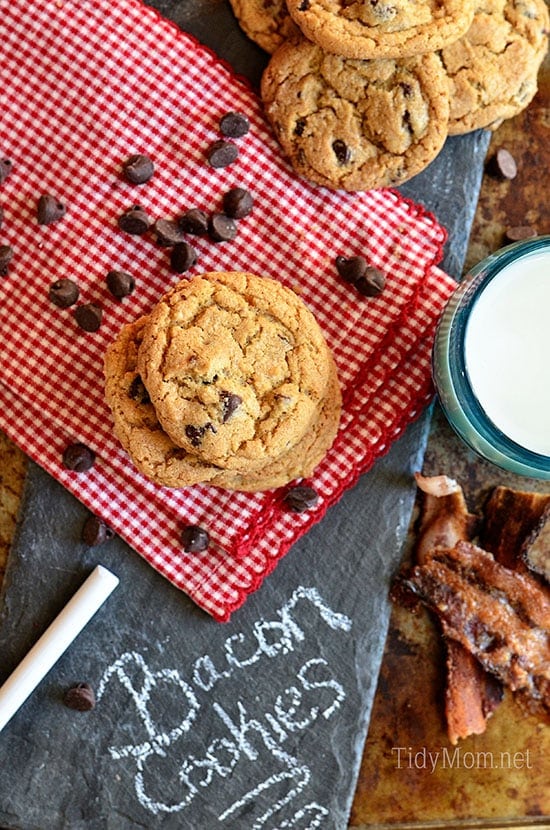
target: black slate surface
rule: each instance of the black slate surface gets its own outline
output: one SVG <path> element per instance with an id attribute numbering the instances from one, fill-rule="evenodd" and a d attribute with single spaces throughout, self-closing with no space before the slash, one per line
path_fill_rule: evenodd
<path id="1" fill-rule="evenodd" d="M 0 621 L 0 683 L 7 677 L 98 561 L 113 570 L 122 580 L 116 591 L 0 735 L 0 825 L 21 830 L 129 830 L 147 828 L 251 830 L 255 828 L 345 829 L 366 733 L 389 616 L 387 586 L 398 563 L 414 497 L 410 473 L 420 466 L 430 423 L 427 412 L 291 552 L 227 626 L 213 622 L 118 539 L 101 548 L 87 548 L 78 540 L 86 510 L 37 466 L 30 464 L 20 527 L 8 564 Z M 484 132 L 448 140 L 439 158 L 423 173 L 401 188 L 404 194 L 431 209 L 450 232 L 443 267 L 455 276 L 460 276 L 489 138 Z M 217 52 L 256 85 L 268 57 L 246 39 L 234 21 L 229 6 L 219 0 L 160 0 L 150 4 Z M 89 681 L 99 694 L 98 706 L 89 714 L 71 711 L 61 703 L 64 689 L 78 681 Z"/>

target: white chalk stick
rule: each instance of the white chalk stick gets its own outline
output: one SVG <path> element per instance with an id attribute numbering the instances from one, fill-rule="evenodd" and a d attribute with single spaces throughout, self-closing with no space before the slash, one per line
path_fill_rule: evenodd
<path id="1" fill-rule="evenodd" d="M 98 610 L 119 583 L 119 578 L 99 564 L 93 571 L 6 681 L 0 688 L 0 732 Z"/>

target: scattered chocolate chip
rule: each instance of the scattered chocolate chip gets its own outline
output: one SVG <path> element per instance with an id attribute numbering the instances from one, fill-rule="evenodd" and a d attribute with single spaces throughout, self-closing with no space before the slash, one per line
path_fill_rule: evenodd
<path id="1" fill-rule="evenodd" d="M 186 242 L 180 242 L 175 245 L 171 251 L 170 260 L 171 269 L 176 273 L 184 273 L 196 264 L 197 260 L 197 254 L 193 246 Z"/>
<path id="2" fill-rule="evenodd" d="M 122 299 L 130 295 L 135 289 L 135 280 L 133 276 L 125 272 L 116 270 L 112 270 L 107 273 L 106 280 L 106 284 L 108 289 L 113 296 L 118 299 Z"/>
<path id="3" fill-rule="evenodd" d="M 92 303 L 88 303 L 78 306 L 74 311 L 74 317 L 77 324 L 81 329 L 89 333 L 95 332 L 100 328 L 102 319 L 102 308 L 96 304 Z"/>
<path id="4" fill-rule="evenodd" d="M 222 134 L 228 137 L 235 138 L 244 136 L 250 130 L 250 124 L 246 115 L 238 112 L 227 112 L 220 120 L 219 124 Z"/>
<path id="5" fill-rule="evenodd" d="M 515 226 L 507 228 L 505 232 L 505 239 L 510 242 L 515 242 L 531 238 L 537 236 L 537 231 L 533 227 L 526 225 L 521 226 Z"/>
<path id="6" fill-rule="evenodd" d="M 384 290 L 386 279 L 384 272 L 379 269 L 369 266 L 366 270 L 365 275 L 355 282 L 355 286 L 361 295 L 368 297 L 374 297 L 379 295 Z"/>
<path id="7" fill-rule="evenodd" d="M 0 160 L 0 185 L 4 182 L 10 173 L 12 169 L 13 165 L 10 159 L 5 158 Z"/>
<path id="8" fill-rule="evenodd" d="M 37 220 L 39 225 L 48 225 L 61 219 L 65 214 L 67 209 L 65 204 L 59 200 L 54 196 L 50 194 L 44 194 L 39 197 L 37 204 Z"/>
<path id="9" fill-rule="evenodd" d="M 77 442 L 68 446 L 63 453 L 62 459 L 63 465 L 66 469 L 77 472 L 85 472 L 92 468 L 95 462 L 95 452 L 82 443 Z"/>
<path id="10" fill-rule="evenodd" d="M 67 278 L 63 278 L 52 283 L 49 288 L 48 296 L 52 303 L 61 308 L 67 308 L 73 305 L 77 302 L 80 293 L 78 284 L 72 280 Z"/>
<path id="11" fill-rule="evenodd" d="M 226 423 L 234 412 L 239 408 L 242 403 L 242 397 L 224 390 L 220 392 L 220 397 L 222 404 L 222 422 Z"/>
<path id="12" fill-rule="evenodd" d="M 13 258 L 14 254 L 13 248 L 9 245 L 4 244 L 0 246 L 0 276 L 5 276 L 8 274 L 9 266 Z"/>
<path id="13" fill-rule="evenodd" d="M 335 262 L 336 268 L 338 273 L 346 282 L 355 283 L 365 275 L 367 268 L 367 263 L 364 257 L 360 256 L 345 257 L 341 256 L 337 256 Z"/>
<path id="14" fill-rule="evenodd" d="M 142 235 L 148 230 L 151 225 L 151 220 L 144 208 L 139 205 L 134 205 L 122 214 L 118 219 L 118 225 L 120 229 L 127 233 L 134 235 Z"/>
<path id="15" fill-rule="evenodd" d="M 247 189 L 239 187 L 235 187 L 226 192 L 223 197 L 223 205 L 224 213 L 231 218 L 240 219 L 250 214 L 253 208 L 253 197 Z"/>
<path id="16" fill-rule="evenodd" d="M 202 443 L 202 439 L 206 431 L 209 430 L 215 434 L 216 430 L 212 422 L 208 422 L 202 426 L 187 425 L 185 429 L 185 433 L 193 447 L 198 447 Z"/>
<path id="17" fill-rule="evenodd" d="M 208 231 L 211 239 L 216 242 L 231 241 L 237 236 L 237 224 L 232 218 L 220 213 L 214 213 L 210 218 Z"/>
<path id="18" fill-rule="evenodd" d="M 64 696 L 64 702 L 67 707 L 77 711 L 91 711 L 95 706 L 95 694 L 93 688 L 87 683 L 80 683 L 68 689 Z"/>
<path id="19" fill-rule="evenodd" d="M 232 142 L 223 140 L 219 140 L 210 145 L 207 154 L 208 161 L 211 166 L 215 168 L 222 168 L 227 166 L 234 162 L 237 159 L 239 151 L 237 146 Z"/>
<path id="20" fill-rule="evenodd" d="M 181 532 L 181 541 L 186 552 L 200 552 L 206 550 L 208 547 L 210 540 L 209 534 L 205 529 L 198 525 L 185 525 Z"/>
<path id="21" fill-rule="evenodd" d="M 153 230 L 158 244 L 164 247 L 172 247 L 181 242 L 185 241 L 184 232 L 179 222 L 171 219 L 159 219 L 154 223 Z"/>
<path id="22" fill-rule="evenodd" d="M 284 506 L 291 512 L 298 513 L 304 512 L 314 507 L 317 503 L 319 499 L 319 495 L 313 487 L 306 485 L 298 485 L 291 488 L 286 494 L 283 499 Z"/>
<path id="23" fill-rule="evenodd" d="M 499 148 L 489 161 L 486 169 L 489 174 L 501 179 L 506 179 L 510 180 L 515 178 L 517 174 L 517 165 L 515 160 L 509 151 L 504 148 Z"/>
<path id="24" fill-rule="evenodd" d="M 150 403 L 150 397 L 140 375 L 136 375 L 136 376 L 131 383 L 128 392 L 128 396 L 133 400 L 145 405 Z"/>
<path id="25" fill-rule="evenodd" d="M 208 231 L 208 215 L 204 211 L 194 208 L 188 210 L 180 217 L 179 222 L 180 228 L 186 233 L 194 235 L 205 235 Z"/>
<path id="26" fill-rule="evenodd" d="M 86 520 L 83 526 L 81 536 L 83 542 L 89 546 L 95 546 L 100 545 L 113 538 L 114 534 L 113 530 L 106 525 L 104 521 L 94 515 L 90 515 Z"/>
<path id="27" fill-rule="evenodd" d="M 336 139 L 332 144 L 332 148 L 339 164 L 343 165 L 349 163 L 351 159 L 351 152 L 349 147 L 342 139 Z"/>
<path id="28" fill-rule="evenodd" d="M 123 164 L 123 174 L 126 180 L 133 184 L 143 184 L 150 180 L 154 173 L 154 165 L 152 161 L 148 156 L 140 154 L 136 154 L 130 156 Z"/>

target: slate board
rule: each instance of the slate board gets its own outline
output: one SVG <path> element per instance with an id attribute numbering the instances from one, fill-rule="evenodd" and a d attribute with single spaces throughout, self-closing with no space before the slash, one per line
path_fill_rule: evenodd
<path id="1" fill-rule="evenodd" d="M 0 735 L 0 825 L 21 830 L 128 830 L 135 828 L 176 828 L 180 830 L 279 828 L 342 830 L 347 826 L 389 620 L 388 584 L 398 562 L 414 499 L 411 473 L 421 465 L 429 427 L 428 411 L 290 553 L 226 626 L 212 621 L 117 538 L 102 548 L 86 548 L 78 539 L 87 510 L 38 467 L 30 463 L 18 534 L 11 553 L 3 590 L 0 623 L 0 684 L 5 679 L 99 561 L 120 576 L 120 586 Z M 490 135 L 480 132 L 449 140 L 431 167 L 400 190 L 432 211 L 450 232 L 443 265 L 450 274 L 460 276 Z M 241 33 L 228 6 L 220 0 L 160 0 L 149 4 L 207 44 L 256 86 L 268 57 Z M 95 711 L 78 714 L 62 705 L 63 690 L 78 681 L 89 681 L 99 693 Z"/>

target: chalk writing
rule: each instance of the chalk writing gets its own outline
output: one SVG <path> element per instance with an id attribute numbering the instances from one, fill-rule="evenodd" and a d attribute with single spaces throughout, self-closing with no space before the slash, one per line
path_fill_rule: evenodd
<path id="1" fill-rule="evenodd" d="M 210 655 L 202 655 L 194 661 L 187 679 L 176 669 L 152 670 L 138 652 L 125 652 L 104 671 L 97 690 L 98 703 L 105 697 L 108 688 L 115 682 L 130 698 L 146 738 L 137 743 L 109 746 L 109 753 L 114 760 L 132 759 L 135 764 L 134 782 L 136 795 L 142 807 L 154 814 L 180 812 L 189 807 L 199 794 L 229 778 L 237 766 L 251 761 L 256 779 L 246 792 L 235 795 L 235 786 L 242 786 L 242 776 L 235 778 L 217 815 L 220 826 L 233 827 L 236 817 L 246 813 L 249 830 L 260 830 L 278 815 L 277 827 L 284 830 L 299 826 L 301 830 L 312 830 L 321 826 L 328 813 L 325 807 L 313 801 L 299 805 L 311 780 L 311 769 L 284 746 L 291 736 L 307 729 L 320 718 L 328 720 L 336 714 L 346 698 L 346 692 L 323 657 L 310 657 L 296 669 L 294 681 L 276 694 L 271 702 L 262 700 L 263 712 L 250 716 L 250 703 L 237 694 L 231 695 L 220 685 L 263 661 L 280 660 L 306 642 L 306 629 L 296 616 L 300 602 L 314 609 L 325 624 L 335 632 L 350 632 L 352 622 L 349 618 L 330 609 L 315 588 L 299 587 L 276 613 L 277 620 L 257 620 L 249 633 L 238 632 L 228 637 L 222 645 L 223 661 Z M 152 693 L 167 695 L 179 712 L 170 729 L 153 715 Z M 154 787 L 162 789 L 165 779 L 155 769 L 160 762 L 168 764 L 177 798 L 170 799 L 153 793 Z M 202 693 L 210 693 L 219 686 L 223 703 L 209 695 L 201 702 Z M 201 735 L 202 722 L 208 725 L 207 735 L 216 734 L 208 744 Z M 237 691 L 244 686 L 232 684 Z"/>

